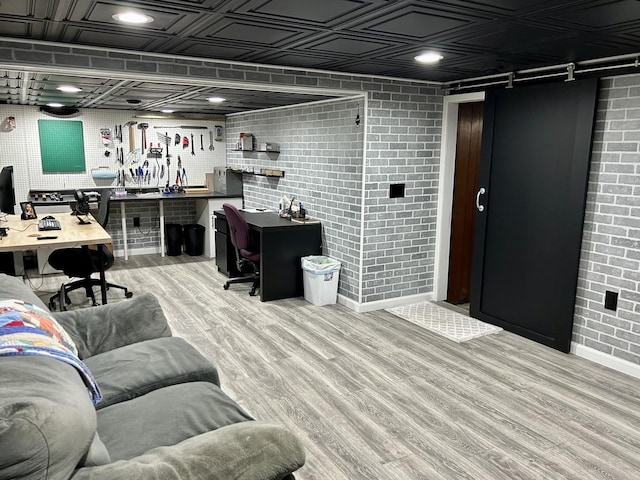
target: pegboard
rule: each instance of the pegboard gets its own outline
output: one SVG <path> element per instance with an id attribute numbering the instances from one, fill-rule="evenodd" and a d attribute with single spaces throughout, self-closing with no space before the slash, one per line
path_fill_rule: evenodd
<path id="1" fill-rule="evenodd" d="M 147 155 L 142 155 L 140 147 L 142 131 L 137 127 L 141 122 L 150 123 L 146 131 L 147 149 L 152 141 L 155 146 L 160 142 L 156 132 L 167 133 L 173 140 L 176 134 L 189 137 L 193 133 L 195 142 L 194 151 L 195 155 L 191 155 L 191 147 L 175 146 L 172 140 L 170 147 L 170 183 L 175 180 L 177 165 L 177 154 L 181 156 L 183 168 L 187 170 L 188 186 L 202 186 L 206 184 L 206 173 L 213 172 L 213 167 L 226 165 L 226 141 L 215 141 L 215 126 L 222 126 L 223 137 L 227 137 L 224 120 L 144 119 L 135 116 L 135 112 L 120 110 L 94 109 L 83 109 L 72 119 L 82 123 L 85 162 L 84 171 L 61 173 L 43 171 L 39 144 L 38 121 L 42 119 L 52 119 L 36 107 L 15 105 L 0 105 L 0 117 L 15 116 L 17 127 L 11 131 L 0 130 L 0 137 L 3 147 L 0 151 L 0 165 L 14 165 L 14 181 L 17 201 L 27 200 L 28 190 L 46 190 L 50 191 L 75 189 L 116 188 L 117 180 L 96 179 L 92 177 L 92 170 L 101 168 L 114 170 L 116 166 L 116 148 L 124 148 L 125 169 L 143 162 Z M 164 179 L 153 178 L 145 187 L 163 187 L 167 179 L 166 146 L 163 146 L 163 156 L 157 163 L 166 167 Z M 130 121 L 136 121 L 133 130 L 136 149 L 129 151 L 129 130 L 126 124 Z M 104 143 L 100 133 L 103 128 L 111 129 L 112 142 L 108 146 Z M 115 125 L 122 126 L 122 142 L 115 138 Z M 185 125 L 206 126 L 201 130 L 192 130 L 180 128 Z M 128 182 L 125 186 L 133 191 L 139 186 Z M 209 149 L 211 131 L 214 135 L 213 150 Z M 159 168 L 154 159 L 149 159 L 149 166 Z M 203 150 L 200 145 L 200 134 L 203 134 Z M 158 125 L 169 128 L 153 128 Z"/>

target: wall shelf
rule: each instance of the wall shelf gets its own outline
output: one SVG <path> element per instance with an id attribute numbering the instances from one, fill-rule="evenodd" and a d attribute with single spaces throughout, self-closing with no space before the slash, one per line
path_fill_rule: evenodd
<path id="1" fill-rule="evenodd" d="M 248 171 L 243 171 L 242 173 L 250 175 L 277 178 L 284 178 L 285 174 L 285 172 L 281 170 L 281 174 L 258 173 Z"/>
<path id="2" fill-rule="evenodd" d="M 250 170 L 246 170 L 233 168 L 229 168 L 228 171 L 244 174 L 256 176 L 260 176 L 276 178 L 284 178 L 285 174 L 285 171 L 277 169 L 262 169 L 267 171 L 255 172 Z M 271 173 L 276 172 L 278 173 Z"/>

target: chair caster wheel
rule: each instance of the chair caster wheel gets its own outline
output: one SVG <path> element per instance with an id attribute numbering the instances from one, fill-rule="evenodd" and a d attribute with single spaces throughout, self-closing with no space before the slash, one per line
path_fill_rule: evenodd
<path id="1" fill-rule="evenodd" d="M 229 289 L 229 285 L 225 283 L 223 286 L 224 290 L 228 290 Z"/>
<path id="2" fill-rule="evenodd" d="M 250 291 L 249 294 L 251 296 L 256 296 L 256 292 L 254 291 Z"/>
<path id="3" fill-rule="evenodd" d="M 133 296 L 133 292 L 128 291 L 125 293 L 125 297 L 127 298 L 131 298 Z"/>

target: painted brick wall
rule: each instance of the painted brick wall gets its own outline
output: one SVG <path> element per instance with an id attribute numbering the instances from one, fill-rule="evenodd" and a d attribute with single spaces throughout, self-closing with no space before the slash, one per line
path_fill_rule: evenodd
<path id="1" fill-rule="evenodd" d="M 275 206 L 283 193 L 292 194 L 305 201 L 311 215 L 319 217 L 323 222 L 325 253 L 343 262 L 338 293 L 362 303 L 433 291 L 435 248 L 435 237 L 442 109 L 442 98 L 433 87 L 411 85 L 406 82 L 380 82 L 368 82 L 368 107 L 366 113 L 359 100 L 338 101 L 251 114 L 235 115 L 227 118 L 228 165 L 244 168 L 280 167 L 286 171 L 285 178 L 280 180 L 245 175 L 245 200 L 247 206 Z M 281 155 L 231 151 L 241 131 L 254 133 L 258 142 L 272 140 L 281 144 Z M 389 188 L 392 183 L 405 183 L 405 198 L 389 199 Z M 366 184 L 362 184 L 362 129 L 366 127 L 367 133 L 364 174 Z M 361 126 L 357 127 L 354 121 L 357 114 L 361 116 Z M 364 189 L 364 218 L 361 213 Z"/>
<path id="2" fill-rule="evenodd" d="M 160 253 L 159 205 L 157 201 L 127 202 L 126 209 L 128 248 L 130 254 L 135 254 L 136 249 L 154 250 Z M 174 223 L 182 225 L 195 223 L 196 219 L 196 209 L 195 200 L 189 199 L 167 200 L 163 202 L 164 207 L 165 223 Z M 110 215 L 107 229 L 112 237 L 115 251 L 123 251 L 124 243 L 121 222 L 121 203 L 113 202 L 110 209 Z M 140 227 L 133 227 L 133 217 L 140 217 Z"/>
<path id="3" fill-rule="evenodd" d="M 285 171 L 285 177 L 280 179 L 249 175 L 244 175 L 245 206 L 250 208 L 264 206 L 276 209 L 282 195 L 293 196 L 302 201 L 310 216 L 319 218 L 322 222 L 323 238 L 323 253 L 340 261 L 342 265 L 339 284 L 339 293 L 350 298 L 357 298 L 359 281 L 359 262 L 361 223 L 361 213 L 363 125 L 354 125 L 359 103 L 353 100 L 338 100 L 310 105 L 231 116 L 226 120 L 228 166 L 237 167 L 244 169 L 277 168 Z M 258 142 L 276 142 L 280 144 L 281 154 L 258 152 L 238 152 L 232 150 L 240 132 L 252 132 Z"/>
<path id="4" fill-rule="evenodd" d="M 433 87 L 413 85 L 399 82 L 382 83 L 379 90 L 371 92 L 369 104 L 365 195 L 363 283 L 363 303 L 432 292 L 434 280 L 435 238 L 442 116 L 442 98 Z M 389 186 L 398 183 L 405 184 L 405 198 L 389 198 Z"/>
<path id="5" fill-rule="evenodd" d="M 573 337 L 574 342 L 640 365 L 640 75 L 610 78 L 602 80 L 595 131 L 584 231 Z M 604 297 L 607 290 L 619 293 L 618 311 L 604 310 Z"/>

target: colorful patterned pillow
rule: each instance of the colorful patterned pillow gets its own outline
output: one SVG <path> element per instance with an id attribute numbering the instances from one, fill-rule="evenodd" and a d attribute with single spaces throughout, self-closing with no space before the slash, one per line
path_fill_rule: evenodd
<path id="1" fill-rule="evenodd" d="M 53 317 L 50 312 L 30 303 L 19 300 L 9 299 L 0 301 L 0 356 L 10 356 L 30 355 L 51 357 L 67 363 L 75 367 L 79 372 L 95 405 L 103 398 L 97 384 L 85 364 L 79 360 L 76 346 L 65 330 Z"/>

